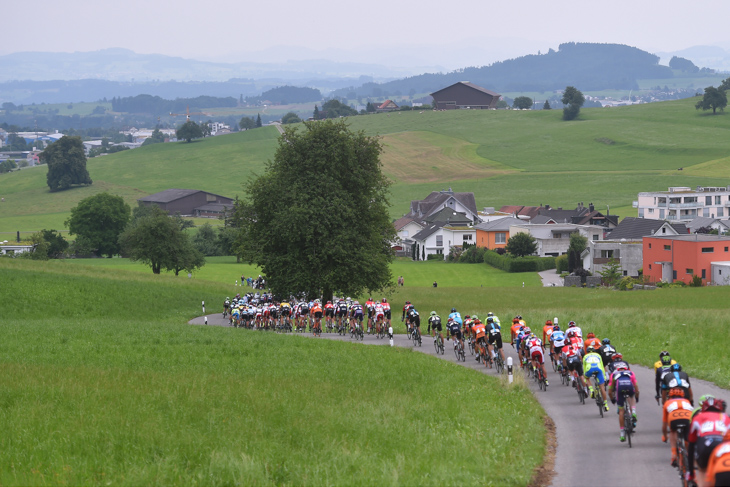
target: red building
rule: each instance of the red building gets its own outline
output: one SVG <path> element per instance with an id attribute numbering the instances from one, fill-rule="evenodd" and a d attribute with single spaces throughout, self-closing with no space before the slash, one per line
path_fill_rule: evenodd
<path id="1" fill-rule="evenodd" d="M 704 284 L 726 284 L 726 278 L 730 272 L 730 236 L 722 236 L 702 234 L 692 234 L 689 235 L 655 236 L 643 238 L 643 275 L 648 276 L 651 282 L 663 281 L 667 282 L 682 281 L 688 284 L 692 281 L 693 275 L 699 275 L 702 279 Z"/>

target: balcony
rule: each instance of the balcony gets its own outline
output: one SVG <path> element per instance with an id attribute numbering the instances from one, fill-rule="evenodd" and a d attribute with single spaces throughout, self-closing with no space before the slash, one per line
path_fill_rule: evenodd
<path id="1" fill-rule="evenodd" d="M 670 203 L 667 208 L 696 208 L 703 207 L 704 205 L 698 202 L 694 202 L 690 203 Z"/>
<path id="2" fill-rule="evenodd" d="M 604 258 L 600 257 L 595 257 L 593 260 L 593 264 L 596 265 L 602 265 L 610 263 L 608 262 L 612 260 L 613 260 L 619 263 L 621 261 L 619 257 Z"/>

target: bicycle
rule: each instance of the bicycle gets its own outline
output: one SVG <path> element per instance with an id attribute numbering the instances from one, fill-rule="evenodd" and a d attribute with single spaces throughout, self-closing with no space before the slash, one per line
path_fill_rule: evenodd
<path id="1" fill-rule="evenodd" d="M 458 339 L 454 338 L 454 350 L 457 361 L 461 361 L 465 362 L 465 353 L 463 345 Z"/>
<path id="2" fill-rule="evenodd" d="M 550 353 L 550 356 L 552 364 L 553 370 L 554 372 L 558 372 L 561 364 L 558 363 L 553 353 Z"/>
<path id="3" fill-rule="evenodd" d="M 422 346 L 422 338 L 418 327 L 414 327 L 413 336 L 413 341 L 414 347 L 417 343 L 419 347 Z"/>
<path id="4" fill-rule="evenodd" d="M 504 367 L 504 362 L 499 352 L 496 353 L 495 362 L 495 367 L 498 374 L 500 374 L 504 371 L 505 365 Z"/>
<path id="5" fill-rule="evenodd" d="M 538 385 L 541 390 L 546 391 L 548 386 L 547 385 L 547 380 L 545 375 L 543 372 L 542 367 L 537 367 L 536 370 L 536 374 Z"/>
<path id="6" fill-rule="evenodd" d="M 595 400 L 600 412 L 600 415 L 603 419 L 604 415 L 604 402 L 601 393 L 597 378 L 594 376 L 592 379 L 593 383 Z"/>
<path id="7" fill-rule="evenodd" d="M 470 355 L 474 355 L 475 351 L 475 345 L 472 337 L 470 337 L 468 341 L 468 345 L 470 353 Z"/>
<path id="8" fill-rule="evenodd" d="M 628 401 L 629 397 L 629 393 L 624 389 L 622 392 L 624 407 L 624 427 L 625 435 L 627 439 L 629 448 L 632 448 L 632 440 L 631 438 L 634 432 L 633 408 L 631 406 Z"/>
<path id="9" fill-rule="evenodd" d="M 681 425 L 677 427 L 676 435 L 677 433 L 677 467 L 681 482 L 683 487 L 696 487 L 696 483 L 692 481 L 686 481 L 686 473 L 689 468 L 689 463 L 691 460 L 689 457 L 686 445 L 686 438 L 685 425 Z"/>
<path id="10" fill-rule="evenodd" d="M 577 372 L 574 377 L 575 377 L 575 381 L 574 381 L 577 391 L 579 398 L 580 405 L 581 404 L 585 404 L 586 394 L 585 388 L 582 385 L 580 379 L 577 375 Z"/>
<path id="11" fill-rule="evenodd" d="M 434 338 L 434 345 L 437 356 L 440 352 L 442 356 L 444 353 L 444 345 L 443 340 L 439 334 L 436 334 Z"/>

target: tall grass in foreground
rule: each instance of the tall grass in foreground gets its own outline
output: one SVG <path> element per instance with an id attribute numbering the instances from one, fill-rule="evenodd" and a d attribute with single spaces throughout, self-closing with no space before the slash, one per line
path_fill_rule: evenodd
<path id="1" fill-rule="evenodd" d="M 454 484 L 526 485 L 545 448 L 541 409 L 524 387 L 504 388 L 498 380 L 442 360 L 405 350 L 185 324 L 199 312 L 200 296 L 217 296 L 222 286 L 172 278 L 45 263 L 0 260 L 3 290 L 0 305 L 0 485 L 52 484 L 319 485 L 431 485 Z"/>

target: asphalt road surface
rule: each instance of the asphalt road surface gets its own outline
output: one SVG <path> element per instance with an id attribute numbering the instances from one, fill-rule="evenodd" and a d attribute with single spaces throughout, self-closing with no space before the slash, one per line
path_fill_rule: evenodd
<path id="1" fill-rule="evenodd" d="M 542 392 L 531 378 L 527 381 L 535 396 L 555 423 L 557 439 L 557 448 L 552 486 L 559 487 L 589 486 L 594 487 L 643 487 L 680 485 L 677 471 L 670 466 L 670 450 L 668 444 L 661 443 L 661 409 L 655 401 L 654 370 L 632 364 L 632 370 L 636 375 L 640 391 L 640 401 L 637 405 L 638 424 L 632 440 L 633 448 L 619 441 L 619 429 L 616 406 L 609 403 L 610 411 L 601 418 L 594 400 L 588 398 L 582 406 L 574 389 L 561 384 L 559 375 L 553 372 L 550 365 L 546 364 L 550 386 Z M 692 385 L 695 400 L 703 394 L 710 394 L 730 400 L 730 391 L 722 389 L 708 382 L 694 379 Z M 486 369 L 467 352 L 466 362 L 460 364 L 489 375 L 496 375 L 495 369 Z M 423 337 L 422 346 L 415 349 L 430 355 L 436 355 L 431 337 Z M 413 343 L 403 334 L 394 336 L 394 345 L 413 349 Z M 387 346 L 390 342 L 366 334 L 362 344 Z M 445 354 L 437 357 L 456 363 L 452 342 L 445 343 Z M 209 325 L 229 326 L 220 313 L 207 316 Z M 511 356 L 515 365 L 515 374 L 522 373 L 517 366 L 517 357 L 512 347 L 505 343 L 505 358 Z M 334 334 L 323 333 L 321 338 L 350 341 L 349 335 L 344 337 Z M 396 332 L 405 330 L 403 323 L 393 321 Z M 190 321 L 190 324 L 204 325 L 204 316 Z M 691 377 L 691 367 L 684 367 Z M 503 336 L 509 339 L 509 328 Z M 302 335 L 316 339 L 310 333 Z"/>

